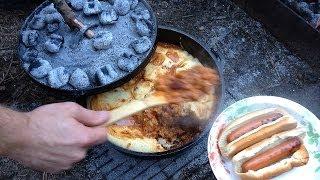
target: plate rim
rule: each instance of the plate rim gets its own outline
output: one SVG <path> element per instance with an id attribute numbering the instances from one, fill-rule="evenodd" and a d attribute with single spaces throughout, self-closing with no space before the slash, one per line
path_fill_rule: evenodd
<path id="1" fill-rule="evenodd" d="M 210 167 L 216 179 L 231 179 L 231 175 L 226 177 L 226 173 L 230 174 L 228 173 L 229 170 L 224 167 L 223 160 L 220 153 L 219 154 L 218 158 L 214 158 L 210 158 L 212 151 L 211 149 L 214 149 L 217 144 L 217 138 L 215 138 L 219 133 L 222 130 L 216 129 L 221 127 L 225 124 L 225 120 L 219 120 L 226 114 L 225 112 L 229 110 L 231 108 L 246 101 L 249 101 L 256 100 L 257 104 L 263 102 L 267 99 L 266 103 L 273 101 L 274 103 L 272 104 L 279 104 L 281 107 L 280 103 L 276 103 L 280 100 L 287 103 L 291 103 L 291 105 L 298 107 L 308 113 L 308 115 L 312 117 L 312 119 L 316 120 L 316 124 L 320 125 L 320 121 L 319 118 L 308 109 L 300 104 L 292 100 L 283 97 L 275 96 L 252 96 L 237 101 L 226 107 L 217 117 L 212 125 L 212 126 L 209 132 L 207 144 L 207 154 L 209 161 Z M 216 164 L 214 167 L 215 161 L 219 161 L 220 165 L 219 167 L 223 169 L 223 171 L 218 171 L 216 168 Z M 213 160 L 211 159 L 215 159 L 214 163 Z M 239 107 L 243 107 L 243 104 L 242 106 Z M 313 120 L 312 121 L 309 122 L 313 122 Z M 214 147 L 211 146 L 214 145 Z M 265 100 L 263 101 L 260 100 Z"/>

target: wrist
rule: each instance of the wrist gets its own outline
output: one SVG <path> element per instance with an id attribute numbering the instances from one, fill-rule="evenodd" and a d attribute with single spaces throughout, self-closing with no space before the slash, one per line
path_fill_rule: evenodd
<path id="1" fill-rule="evenodd" d="M 5 108 L 1 108 L 0 106 L 0 156 L 9 156 L 10 153 L 13 149 L 18 147 L 19 142 L 22 142 L 23 140 L 21 137 L 23 130 L 21 127 L 25 126 L 27 124 L 25 123 L 29 121 L 29 116 L 25 113 L 15 111 Z"/>

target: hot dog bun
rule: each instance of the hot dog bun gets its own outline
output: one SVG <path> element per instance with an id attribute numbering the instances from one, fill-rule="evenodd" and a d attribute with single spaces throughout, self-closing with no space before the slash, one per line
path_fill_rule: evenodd
<path id="1" fill-rule="evenodd" d="M 292 130 L 286 131 L 275 135 L 251 146 L 243 150 L 237 154 L 232 158 L 233 163 L 235 167 L 236 174 L 238 174 L 241 179 L 268 179 L 281 174 L 290 170 L 295 167 L 305 165 L 308 161 L 309 157 L 308 153 L 306 149 L 303 145 L 303 140 L 302 140 L 305 135 L 305 131 L 301 128 L 297 128 Z M 243 172 L 243 164 L 248 161 L 258 157 L 263 153 L 272 148 L 277 147 L 285 142 L 287 142 L 291 139 L 297 138 L 301 141 L 301 145 L 298 150 L 297 150 L 290 156 L 286 158 L 265 167 L 258 170 L 248 170 L 248 172 Z"/>
<path id="2" fill-rule="evenodd" d="M 228 158 L 232 158 L 235 154 L 248 147 L 265 139 L 270 137 L 275 134 L 279 133 L 293 129 L 297 127 L 297 123 L 294 118 L 290 116 L 287 112 L 281 109 L 275 108 L 266 109 L 257 111 L 245 115 L 235 120 L 228 124 L 221 134 L 218 141 L 218 145 L 222 156 Z M 246 128 L 250 122 L 255 127 L 250 129 L 250 125 Z M 232 141 L 227 142 L 232 138 Z M 242 133 L 246 131 L 249 132 Z"/>

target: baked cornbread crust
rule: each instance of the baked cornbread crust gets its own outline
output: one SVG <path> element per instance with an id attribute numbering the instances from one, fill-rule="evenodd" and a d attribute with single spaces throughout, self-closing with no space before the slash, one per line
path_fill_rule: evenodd
<path id="1" fill-rule="evenodd" d="M 200 134 L 205 124 L 210 117 L 211 113 L 215 106 L 216 102 L 215 90 L 213 87 L 212 94 L 205 95 L 197 101 L 184 103 L 165 105 L 148 109 L 144 111 L 131 116 L 125 123 L 121 122 L 107 127 L 107 132 L 109 136 L 109 141 L 120 147 L 139 152 L 148 152 L 146 153 L 160 152 L 179 147 L 189 142 Z M 154 85 L 159 76 L 174 72 L 178 72 L 202 65 L 199 60 L 193 57 L 188 53 L 177 46 L 162 43 L 158 43 L 155 53 L 150 62 L 142 72 L 129 82 L 118 88 L 111 91 L 89 97 L 87 104 L 90 109 L 97 110 L 111 110 L 126 104 L 133 100 L 137 100 L 142 99 L 154 92 Z M 194 119 L 197 119 L 198 123 L 194 123 Z"/>

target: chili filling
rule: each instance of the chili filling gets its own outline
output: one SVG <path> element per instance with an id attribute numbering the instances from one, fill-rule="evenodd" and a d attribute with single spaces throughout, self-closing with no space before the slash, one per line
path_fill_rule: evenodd
<path id="1" fill-rule="evenodd" d="M 167 74 L 160 77 L 157 81 L 155 87 L 157 93 L 166 98 L 169 102 L 174 103 L 182 102 L 187 101 L 195 101 L 205 94 L 209 94 L 212 90 L 213 85 L 219 84 L 219 77 L 216 71 L 212 69 L 201 66 L 196 66 L 191 69 L 183 71 L 177 73 Z"/>

